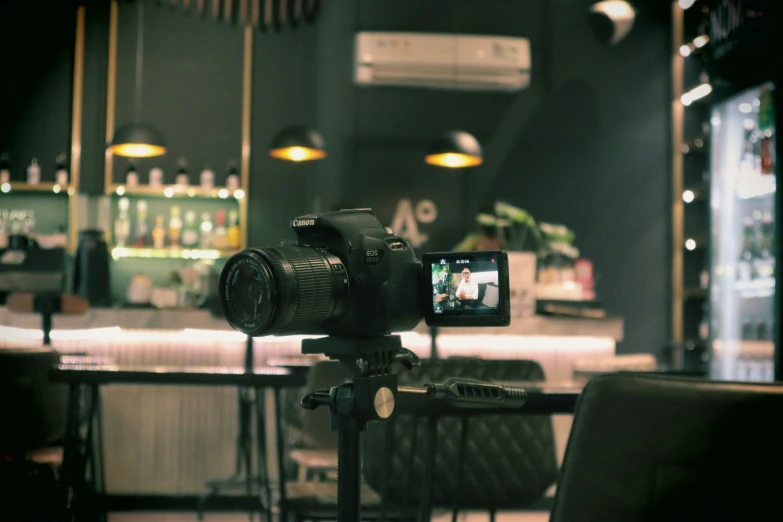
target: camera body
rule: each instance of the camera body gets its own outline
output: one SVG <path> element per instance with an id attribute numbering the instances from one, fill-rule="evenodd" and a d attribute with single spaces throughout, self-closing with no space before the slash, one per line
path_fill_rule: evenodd
<path id="1" fill-rule="evenodd" d="M 391 233 L 381 224 L 371 209 L 352 209 L 299 217 L 291 221 L 291 225 L 298 238 L 298 244 L 326 250 L 340 259 L 345 265 L 346 278 L 350 288 L 350 297 L 341 320 L 324 325 L 323 333 L 334 336 L 376 336 L 389 334 L 393 331 L 405 331 L 414 328 L 422 318 L 423 312 L 419 289 L 422 266 L 410 244 L 406 240 Z"/>

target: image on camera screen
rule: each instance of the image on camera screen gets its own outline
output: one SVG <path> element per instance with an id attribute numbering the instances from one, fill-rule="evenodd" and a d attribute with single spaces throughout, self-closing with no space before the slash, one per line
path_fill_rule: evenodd
<path id="1" fill-rule="evenodd" d="M 431 260 L 432 291 L 432 300 L 433 312 L 438 315 L 497 315 L 500 297 L 498 260 L 494 254 L 482 255 L 473 255 L 463 254 L 458 257 L 435 259 Z"/>

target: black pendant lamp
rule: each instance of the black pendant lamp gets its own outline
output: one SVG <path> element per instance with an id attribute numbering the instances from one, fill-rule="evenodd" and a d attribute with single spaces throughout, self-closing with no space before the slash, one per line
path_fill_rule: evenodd
<path id="1" fill-rule="evenodd" d="M 274 138 L 270 147 L 269 154 L 273 157 L 288 161 L 301 162 L 321 159 L 326 156 L 325 144 L 322 136 L 316 131 L 303 126 L 293 126 L 280 131 Z"/>
<path id="2" fill-rule="evenodd" d="M 166 154 L 166 146 L 161 134 L 151 125 L 139 122 L 139 116 L 141 105 L 144 28 L 144 2 L 138 1 L 138 6 L 136 64 L 136 80 L 134 116 L 134 122 L 122 126 L 116 129 L 108 149 L 114 155 L 129 157 L 152 157 Z"/>
<path id="3" fill-rule="evenodd" d="M 426 163 L 447 168 L 462 168 L 476 166 L 482 164 L 483 160 L 483 154 L 481 146 L 477 139 L 469 133 L 462 131 L 450 131 L 433 142 L 425 158 Z"/>

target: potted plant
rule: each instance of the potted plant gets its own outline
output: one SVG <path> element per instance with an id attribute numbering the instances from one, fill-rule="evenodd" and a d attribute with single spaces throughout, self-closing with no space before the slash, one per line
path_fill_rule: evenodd
<path id="1" fill-rule="evenodd" d="M 507 250 L 509 262 L 509 280 L 511 303 L 511 312 L 513 317 L 525 317 L 535 314 L 535 295 L 537 255 L 542 248 L 541 234 L 535 220 L 528 211 L 501 201 L 494 204 L 494 213 L 481 213 L 476 216 L 481 232 L 468 234 L 453 250 L 460 251 L 495 250 L 503 249 Z"/>

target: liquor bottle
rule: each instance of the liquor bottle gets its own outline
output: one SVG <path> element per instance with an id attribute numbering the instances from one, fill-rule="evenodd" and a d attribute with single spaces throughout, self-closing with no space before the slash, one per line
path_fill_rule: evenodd
<path id="1" fill-rule="evenodd" d="M 200 227 L 201 234 L 200 235 L 200 248 L 204 249 L 208 249 L 212 248 L 212 244 L 213 226 L 210 214 L 206 212 L 202 214 L 202 221 Z"/>
<path id="2" fill-rule="evenodd" d="M 753 229 L 753 220 L 749 217 L 744 220 L 743 233 L 743 243 L 742 250 L 739 257 L 738 268 L 738 272 L 739 280 L 744 281 L 750 281 L 753 277 L 753 267 L 755 235 Z"/>
<path id="3" fill-rule="evenodd" d="M 131 224 L 128 214 L 130 202 L 128 198 L 120 198 L 119 203 L 118 201 L 119 214 L 114 224 L 114 237 L 115 245 L 119 247 L 123 247 L 127 246 L 127 242 L 130 234 Z"/>
<path id="4" fill-rule="evenodd" d="M 761 173 L 765 175 L 774 174 L 776 162 L 775 137 L 775 111 L 773 94 L 770 89 L 765 89 L 761 94 L 759 98 L 759 119 L 760 141 Z"/>
<path id="5" fill-rule="evenodd" d="M 224 250 L 228 248 L 228 235 L 225 220 L 225 212 L 222 210 L 218 210 L 216 214 L 216 225 L 213 236 L 213 248 L 220 250 Z"/>
<path id="6" fill-rule="evenodd" d="M 0 158 L 0 184 L 10 183 L 9 157 L 7 153 L 4 153 Z"/>
<path id="7" fill-rule="evenodd" d="M 129 162 L 126 172 L 126 187 L 130 188 L 134 188 L 138 186 L 139 179 L 137 171 L 134 162 Z"/>
<path id="8" fill-rule="evenodd" d="M 775 227 L 774 216 L 770 209 L 763 210 L 761 221 L 761 231 L 764 242 L 764 245 L 767 250 L 774 255 L 775 249 Z"/>
<path id="9" fill-rule="evenodd" d="M 180 241 L 182 225 L 182 221 L 180 215 L 180 210 L 179 206 L 172 206 L 170 211 L 169 236 L 169 241 L 171 246 L 176 247 L 180 246 Z"/>
<path id="10" fill-rule="evenodd" d="M 232 163 L 229 166 L 229 172 L 226 181 L 226 186 L 230 193 L 232 193 L 238 189 L 239 189 L 239 177 L 236 165 Z"/>
<path id="11" fill-rule="evenodd" d="M 700 339 L 705 340 L 709 338 L 709 305 L 706 300 L 702 307 L 702 314 L 701 319 L 699 325 L 699 335 Z"/>
<path id="12" fill-rule="evenodd" d="M 30 164 L 27 169 L 27 183 L 31 185 L 36 185 L 40 183 L 40 168 L 37 158 L 33 158 Z"/>
<path id="13" fill-rule="evenodd" d="M 227 234 L 227 248 L 236 250 L 240 248 L 240 231 L 238 219 L 238 214 L 236 210 L 231 210 L 229 213 L 229 222 Z"/>
<path id="14" fill-rule="evenodd" d="M 28 210 L 24 219 L 23 224 L 23 233 L 31 238 L 34 234 L 35 230 L 36 219 L 35 221 L 35 215 L 33 210 Z"/>
<path id="15" fill-rule="evenodd" d="M 164 248 L 165 243 L 166 231 L 164 225 L 164 216 L 160 214 L 156 216 L 156 223 L 155 227 L 152 232 L 153 245 L 155 249 L 160 249 Z"/>
<path id="16" fill-rule="evenodd" d="M 196 212 L 191 210 L 185 212 L 185 218 L 182 233 L 182 245 L 186 248 L 198 248 L 199 244 L 199 229 L 198 224 L 196 221 Z"/>
<path id="17" fill-rule="evenodd" d="M 136 237 L 134 246 L 138 248 L 147 246 L 149 241 L 148 236 L 147 210 L 148 208 L 147 202 L 143 200 L 139 200 L 137 203 L 137 214 L 136 219 L 137 223 L 136 230 Z"/>
<path id="18" fill-rule="evenodd" d="M 162 186 L 163 182 L 163 170 L 158 167 L 153 167 L 149 172 L 149 187 L 158 187 Z"/>
<path id="19" fill-rule="evenodd" d="M 187 161 L 183 158 L 178 159 L 178 169 L 175 181 L 176 185 L 183 187 L 187 187 L 189 184 L 189 176 L 187 170 Z"/>
<path id="20" fill-rule="evenodd" d="M 7 248 L 8 244 L 9 213 L 7 209 L 3 209 L 0 213 L 0 249 Z"/>
<path id="21" fill-rule="evenodd" d="M 65 153 L 63 153 L 57 156 L 56 160 L 55 183 L 61 186 L 68 186 L 68 172 L 66 162 L 67 157 Z"/>
<path id="22" fill-rule="evenodd" d="M 211 190 L 214 186 L 214 173 L 207 164 L 204 168 L 200 174 L 200 185 L 202 190 L 207 191 Z"/>

